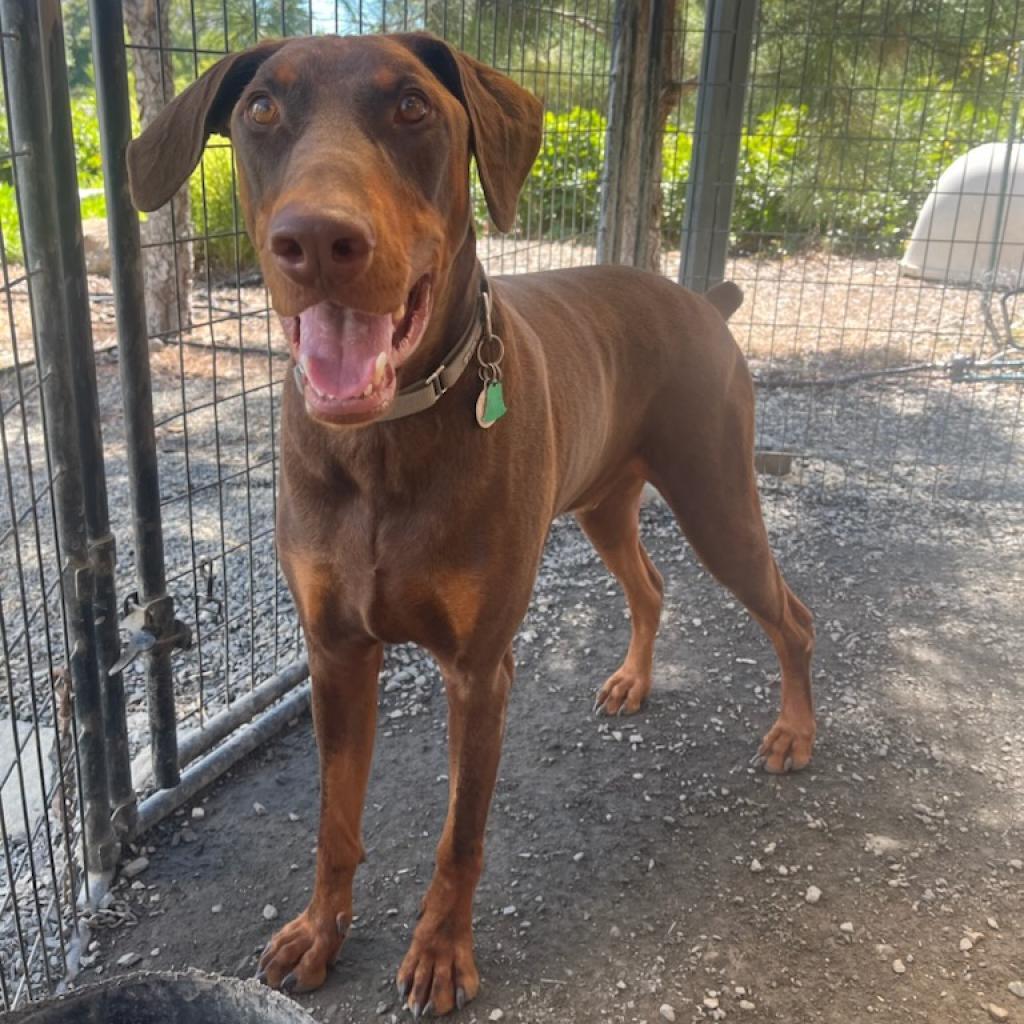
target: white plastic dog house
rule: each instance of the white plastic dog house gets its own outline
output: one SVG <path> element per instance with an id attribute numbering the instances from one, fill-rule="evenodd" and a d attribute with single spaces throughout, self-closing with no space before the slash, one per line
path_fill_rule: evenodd
<path id="1" fill-rule="evenodd" d="M 944 171 L 925 202 L 900 265 L 902 273 L 932 281 L 987 288 L 1012 289 L 1024 287 L 1024 143 L 1001 143 L 984 144 L 959 157 Z"/>

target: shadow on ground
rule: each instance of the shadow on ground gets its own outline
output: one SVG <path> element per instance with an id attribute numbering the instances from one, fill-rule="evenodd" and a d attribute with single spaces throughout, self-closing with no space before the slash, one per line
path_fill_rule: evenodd
<path id="1" fill-rule="evenodd" d="M 657 1022 L 666 1003 L 677 1020 L 964 1022 L 988 1020 L 990 1002 L 1024 1022 L 1024 1005 L 1006 987 L 1024 974 L 1024 739 L 1020 562 L 1009 562 L 1017 525 L 980 517 L 951 542 L 932 530 L 877 528 L 857 506 L 781 482 L 767 502 L 773 538 L 787 578 L 817 614 L 820 741 L 811 770 L 780 780 L 751 769 L 747 762 L 776 713 L 777 669 L 769 647 L 743 610 L 697 566 L 662 505 L 644 510 L 644 537 L 668 584 L 654 693 L 640 716 L 609 721 L 590 715 L 594 691 L 624 653 L 629 629 L 621 595 L 573 523 L 555 524 L 531 611 L 517 644 L 518 676 L 488 836 L 488 862 L 476 903 L 476 941 L 484 991 L 459 1020 Z M 100 955 L 81 981 L 133 951 L 151 968 L 188 967 L 248 976 L 271 929 L 302 909 L 313 876 L 317 791 L 315 749 L 307 717 L 204 796 L 202 821 L 181 814 L 151 835 L 150 868 L 125 891 L 139 924 L 100 936 Z M 430 874 L 446 801 L 444 698 L 436 673 L 412 651 L 389 654 L 365 828 L 368 861 L 358 876 L 355 926 L 326 987 L 300 1001 L 323 1022 L 391 1020 L 400 1012 L 392 984 Z M 262 917 L 268 903 L 280 914 L 272 924 Z"/>

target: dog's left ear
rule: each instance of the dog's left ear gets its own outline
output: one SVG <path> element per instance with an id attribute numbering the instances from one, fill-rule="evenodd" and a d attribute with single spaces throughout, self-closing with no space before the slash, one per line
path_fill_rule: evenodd
<path id="1" fill-rule="evenodd" d="M 138 138 L 129 144 L 126 155 L 131 194 L 136 208 L 143 211 L 153 211 L 168 202 L 198 165 L 206 142 L 211 132 L 227 135 L 232 108 L 260 65 L 284 45 L 285 40 L 268 40 L 243 51 L 224 57 L 165 106 Z"/>
<path id="2" fill-rule="evenodd" d="M 468 114 L 471 130 L 471 145 L 490 215 L 499 230 L 507 233 L 514 226 L 518 196 L 540 148 L 543 126 L 543 106 L 540 100 L 506 76 L 456 49 L 441 39 L 426 33 L 399 34 L 396 39 L 412 51 L 461 102 Z"/>

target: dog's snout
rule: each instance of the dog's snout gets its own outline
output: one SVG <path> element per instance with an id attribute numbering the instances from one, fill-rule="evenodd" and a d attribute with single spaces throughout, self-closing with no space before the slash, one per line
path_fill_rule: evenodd
<path id="1" fill-rule="evenodd" d="M 372 231 L 367 223 L 357 216 L 341 216 L 321 213 L 289 205 L 277 213 L 271 224 L 269 243 L 270 251 L 279 269 L 292 280 L 304 286 L 312 286 L 320 280 L 327 284 L 348 282 L 363 272 L 371 260 L 374 244 Z"/>

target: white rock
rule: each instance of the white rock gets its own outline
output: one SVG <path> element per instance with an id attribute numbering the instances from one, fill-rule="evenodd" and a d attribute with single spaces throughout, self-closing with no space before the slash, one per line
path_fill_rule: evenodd
<path id="1" fill-rule="evenodd" d="M 1013 980 L 1008 985 L 1008 990 L 1015 996 L 1020 999 L 1024 1000 L 1024 981 L 1020 980 Z"/>
<path id="2" fill-rule="evenodd" d="M 0 779 L 5 780 L 0 792 L 9 840 L 23 840 L 26 835 L 25 814 L 22 805 L 18 770 L 16 766 L 20 749 L 29 827 L 35 830 L 45 812 L 44 791 L 48 791 L 52 783 L 53 767 L 56 761 L 56 737 L 53 728 L 40 727 L 36 729 L 31 722 L 17 721 L 13 731 L 9 721 L 0 721 Z M 37 741 L 41 749 L 44 778 L 41 785 L 36 752 Z M 17 747 L 13 734 L 17 731 Z"/>
<path id="3" fill-rule="evenodd" d="M 150 863 L 148 857 L 141 856 L 123 865 L 121 869 L 121 876 L 126 879 L 135 879 L 147 869 Z"/>
<path id="4" fill-rule="evenodd" d="M 853 923 L 849 921 L 845 921 L 840 924 L 839 928 L 841 932 L 848 934 L 852 934 L 854 931 L 854 927 Z"/>
<path id="5" fill-rule="evenodd" d="M 959 941 L 959 948 L 961 952 L 968 952 L 972 950 L 974 946 L 974 944 L 970 938 L 964 935 Z"/>
<path id="6" fill-rule="evenodd" d="M 117 961 L 118 966 L 126 967 L 130 967 L 140 962 L 143 958 L 141 954 L 134 952 L 130 952 L 122 955 Z"/>
<path id="7" fill-rule="evenodd" d="M 223 908 L 222 904 L 218 903 L 211 907 L 211 913 L 218 914 L 222 912 Z"/>
<path id="8" fill-rule="evenodd" d="M 276 907 L 270 903 L 264 906 L 262 913 L 263 918 L 268 921 L 273 920 L 278 917 L 278 911 Z"/>
<path id="9" fill-rule="evenodd" d="M 1018 858 L 1011 858 L 1008 863 L 1011 869 L 1016 871 L 1020 871 L 1024 870 L 1024 861 Z"/>
<path id="10" fill-rule="evenodd" d="M 905 974 L 907 969 L 902 960 L 897 958 L 893 960 L 891 965 L 893 972 L 899 975 Z"/>
<path id="11" fill-rule="evenodd" d="M 712 996 L 706 996 L 703 1000 L 704 1007 L 711 1009 L 717 1009 L 719 1006 L 719 998 Z"/>
<path id="12" fill-rule="evenodd" d="M 822 892 L 815 884 L 808 887 L 805 893 L 805 901 L 809 904 L 813 905 L 818 903 L 822 897 Z"/>
<path id="13" fill-rule="evenodd" d="M 906 844 L 894 838 L 879 834 L 867 833 L 865 840 L 865 850 L 877 856 L 892 855 L 905 849 Z"/>
<path id="14" fill-rule="evenodd" d="M 264 805 L 256 800 L 252 806 L 253 812 L 258 816 L 262 816 L 266 815 L 267 811 Z"/>
<path id="15" fill-rule="evenodd" d="M 665 1003 L 660 1006 L 659 1013 L 662 1019 L 671 1023 L 676 1020 L 676 1016 L 674 1008 L 669 1004 Z"/>
<path id="16" fill-rule="evenodd" d="M 754 873 L 758 873 L 763 871 L 763 866 L 757 858 L 753 858 L 750 864 L 750 871 Z"/>
<path id="17" fill-rule="evenodd" d="M 987 1007 L 988 1014 L 993 1020 L 1001 1022 L 1009 1020 L 1009 1012 L 1004 1008 L 991 1002 Z"/>
<path id="18" fill-rule="evenodd" d="M 495 1022 L 499 1021 L 503 1019 L 504 1015 L 503 1011 L 499 1008 L 494 1008 L 490 1013 L 488 1019 L 490 1021 Z"/>
<path id="19" fill-rule="evenodd" d="M 127 864 L 122 865 L 121 870 L 121 878 L 126 879 L 137 879 L 140 875 L 150 864 L 150 858 L 146 857 L 137 857 L 133 860 L 129 860 Z"/>
<path id="20" fill-rule="evenodd" d="M 193 807 L 191 811 L 191 818 L 194 820 L 203 820 L 207 814 L 203 807 Z"/>
<path id="21" fill-rule="evenodd" d="M 741 1010 L 748 1011 L 752 1011 L 756 1009 L 756 1007 L 754 1003 L 746 999 L 743 999 L 739 1001 L 738 1005 Z"/>

